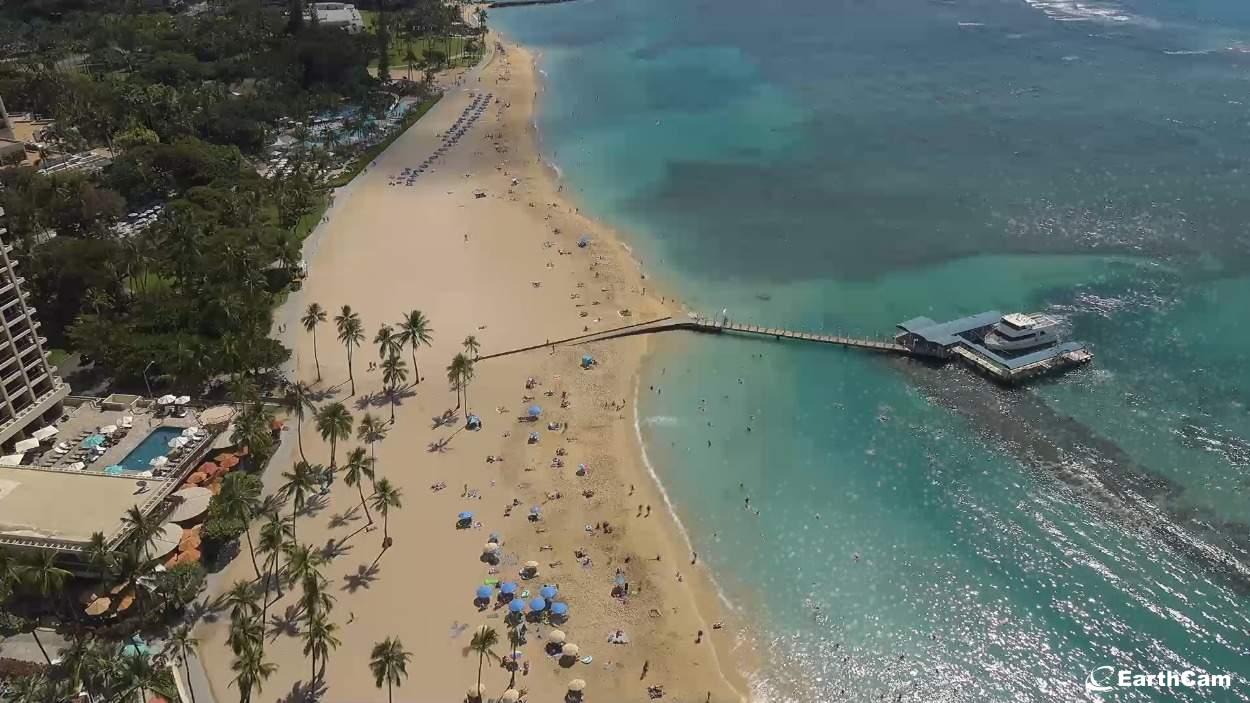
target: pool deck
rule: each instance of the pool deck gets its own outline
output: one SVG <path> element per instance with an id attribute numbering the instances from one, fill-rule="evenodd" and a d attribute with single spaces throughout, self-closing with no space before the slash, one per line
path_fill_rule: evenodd
<path id="1" fill-rule="evenodd" d="M 186 418 L 157 418 L 149 411 L 138 407 L 128 410 L 106 410 L 94 404 L 83 404 L 71 411 L 69 418 L 57 424 L 60 431 L 51 444 L 71 440 L 85 432 L 93 433 L 101 426 L 120 423 L 121 416 L 130 415 L 134 418 L 132 430 L 85 470 L 72 470 L 65 467 L 73 461 L 73 451 L 51 466 L 24 465 L 17 467 L 0 467 L 0 544 L 21 547 L 53 549 L 65 552 L 81 552 L 95 532 L 103 533 L 110 544 L 114 544 L 124 536 L 122 517 L 129 508 L 137 506 L 146 514 L 152 512 L 214 448 L 220 447 L 227 436 L 210 431 L 208 437 L 171 462 L 172 470 L 164 477 L 139 477 L 133 470 L 113 476 L 102 472 L 105 467 L 118 463 L 158 427 L 187 428 L 198 424 L 193 410 Z"/>

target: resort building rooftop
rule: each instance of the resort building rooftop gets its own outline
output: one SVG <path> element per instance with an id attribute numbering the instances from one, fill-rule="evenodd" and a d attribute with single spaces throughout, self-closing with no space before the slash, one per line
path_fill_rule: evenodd
<path id="1" fill-rule="evenodd" d="M 0 544 L 81 552 L 95 532 L 103 533 L 111 546 L 123 536 L 123 515 L 136 505 L 146 514 L 156 509 L 208 452 L 226 443 L 219 411 L 213 427 L 204 427 L 198 411 L 130 396 L 111 396 L 107 399 L 68 398 L 68 416 L 55 425 L 57 431 L 37 451 L 0 458 L 0 513 Z"/>

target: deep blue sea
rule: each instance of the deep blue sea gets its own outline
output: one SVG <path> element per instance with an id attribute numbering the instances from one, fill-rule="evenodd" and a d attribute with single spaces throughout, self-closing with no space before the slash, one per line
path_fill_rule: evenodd
<path id="1" fill-rule="evenodd" d="M 1091 367 L 1008 392 L 954 367 L 938 369 L 854 352 L 743 339 L 675 337 L 659 339 L 640 386 L 639 422 L 651 462 L 692 540 L 764 658 L 753 686 L 760 701 L 1250 701 L 1250 2 L 1241 0 L 580 0 L 563 5 L 491 11 L 491 24 L 540 52 L 546 83 L 538 119 L 544 150 L 584 208 L 622 229 L 653 278 L 697 309 L 764 324 L 881 336 L 914 315 L 941 319 L 994 308 L 1055 313 L 1096 353 Z M 1232 689 L 1132 688 L 1087 693 L 1087 677 L 1103 665 L 1140 673 L 1187 669 L 1235 675 Z"/>

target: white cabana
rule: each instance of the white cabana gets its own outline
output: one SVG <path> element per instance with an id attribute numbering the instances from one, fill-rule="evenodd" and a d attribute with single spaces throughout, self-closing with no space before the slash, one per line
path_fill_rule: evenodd
<path id="1" fill-rule="evenodd" d="M 174 493 L 172 497 L 179 502 L 168 519 L 173 522 L 183 522 L 197 517 L 205 512 L 212 497 L 212 493 L 209 489 L 197 486 L 185 488 Z"/>
<path id="2" fill-rule="evenodd" d="M 169 448 L 174 449 L 180 449 L 190 443 L 190 439 L 185 436 L 178 436 L 173 438 L 167 443 Z"/>
<path id="3" fill-rule="evenodd" d="M 17 452 L 22 453 L 38 448 L 41 442 L 37 438 L 31 437 L 17 442 L 14 447 Z"/>
<path id="4" fill-rule="evenodd" d="M 118 431 L 118 426 L 110 424 L 100 427 L 99 432 L 107 435 L 112 434 Z"/>
<path id="5" fill-rule="evenodd" d="M 175 405 L 185 405 L 189 404 L 191 400 L 190 396 L 184 395 L 176 397 L 175 401 Z"/>
<path id="6" fill-rule="evenodd" d="M 163 406 L 173 404 L 177 399 L 175 396 L 167 394 L 162 396 L 157 399 L 157 403 Z"/>
<path id="7" fill-rule="evenodd" d="M 22 464 L 25 457 L 24 453 L 20 453 L 16 454 L 13 454 L 0 457 L 0 466 L 18 466 Z"/>
<path id="8" fill-rule="evenodd" d="M 46 426 L 32 432 L 32 437 L 42 441 L 46 440 L 55 435 L 59 432 L 58 428 L 54 426 Z"/>

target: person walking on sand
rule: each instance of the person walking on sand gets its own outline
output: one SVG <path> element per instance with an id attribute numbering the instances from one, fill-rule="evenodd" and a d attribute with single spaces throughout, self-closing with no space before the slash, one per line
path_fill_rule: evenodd
<path id="1" fill-rule="evenodd" d="M 649 660 L 645 660 L 642 669 L 642 673 L 639 680 L 645 679 L 649 669 Z"/>

